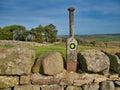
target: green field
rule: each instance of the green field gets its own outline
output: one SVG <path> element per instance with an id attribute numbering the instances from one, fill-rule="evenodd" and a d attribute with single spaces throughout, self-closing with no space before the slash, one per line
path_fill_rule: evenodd
<path id="1" fill-rule="evenodd" d="M 55 44 L 48 46 L 30 46 L 29 48 L 35 51 L 36 53 L 36 58 L 40 56 L 41 55 L 51 52 L 60 52 L 65 59 L 66 59 L 66 44 L 61 43 L 59 44 Z M 120 52 L 120 48 L 116 48 L 110 47 L 108 48 L 104 47 L 100 47 L 86 46 L 80 46 L 79 44 L 78 48 L 78 52 L 82 51 L 83 50 L 88 50 L 92 49 L 99 50 L 103 50 L 112 54 L 117 53 L 115 52 Z"/>
<path id="2" fill-rule="evenodd" d="M 65 57 L 65 53 L 66 49 L 65 48 L 65 44 L 55 44 L 51 45 L 39 46 L 29 46 L 27 47 L 35 51 L 36 53 L 36 58 L 40 56 L 41 55 L 48 54 L 46 53 L 53 52 L 60 52 L 63 56 L 64 57 Z"/>
<path id="3" fill-rule="evenodd" d="M 92 41 L 103 42 L 114 42 L 112 41 L 120 42 L 120 33 L 116 33 L 118 34 L 100 34 L 86 35 L 75 35 L 76 40 L 77 39 L 80 39 Z M 57 37 L 61 38 L 65 38 L 64 39 L 68 37 L 67 35 L 62 35 Z"/>
<path id="4" fill-rule="evenodd" d="M 51 44 L 53 45 L 49 44 L 51 45 L 47 44 L 49 45 L 37 46 L 29 46 L 31 45 L 25 46 L 35 51 L 36 53 L 36 58 L 37 58 L 41 55 L 48 54 L 46 53 L 53 52 L 60 52 L 65 59 L 66 57 L 66 44 L 62 43 L 58 44 Z M 80 52 L 82 50 L 87 50 L 92 49 L 99 50 L 103 50 L 108 52 L 112 54 L 117 53 L 115 52 L 120 52 L 120 48 L 115 47 L 117 48 L 110 47 L 108 48 L 104 47 L 100 47 L 86 46 L 78 46 L 78 52 Z M 10 45 L 6 45 L 4 46 L 0 46 L 0 51 L 4 50 L 8 48 L 9 48 L 13 47 Z"/>

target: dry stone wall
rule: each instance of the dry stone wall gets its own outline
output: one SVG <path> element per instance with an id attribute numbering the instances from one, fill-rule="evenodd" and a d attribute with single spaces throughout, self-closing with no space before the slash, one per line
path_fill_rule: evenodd
<path id="1" fill-rule="evenodd" d="M 92 46 L 105 47 L 120 47 L 120 42 L 118 41 L 119 42 L 115 41 L 111 41 L 107 42 L 97 41 L 91 40 L 81 39 L 77 39 L 78 43 L 78 45 L 83 45 Z"/>
<path id="2" fill-rule="evenodd" d="M 27 42 L 23 41 L 19 41 L 9 40 L 0 40 L 0 45 L 9 45 L 13 46 L 20 45 L 24 45 L 37 46 L 44 46 L 42 45 L 46 46 L 44 45 L 48 46 L 53 44 L 48 43 L 47 44 L 45 43 L 44 43 L 40 44 L 42 43 L 33 42 L 29 42 L 25 41 Z"/>
<path id="3" fill-rule="evenodd" d="M 65 63 L 63 62 L 63 58 L 60 53 L 56 52 L 54 52 L 41 56 L 36 60 L 35 59 L 35 53 L 33 50 L 29 50 L 29 49 L 22 46 L 17 46 L 0 52 L 0 90 L 120 90 L 120 75 L 119 70 L 120 64 L 120 52 L 116 53 L 115 55 L 111 55 L 107 53 L 102 51 L 90 50 L 85 50 L 78 53 L 78 63 L 77 72 L 70 72 L 66 71 L 65 67 Z M 111 57 L 115 57 L 112 59 Z M 118 59 L 114 59 L 116 57 Z M 112 62 L 114 63 L 112 66 Z"/>

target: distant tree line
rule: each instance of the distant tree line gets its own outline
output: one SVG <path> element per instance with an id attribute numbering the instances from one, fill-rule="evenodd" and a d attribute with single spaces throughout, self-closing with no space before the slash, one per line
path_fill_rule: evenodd
<path id="1" fill-rule="evenodd" d="M 14 25 L 6 26 L 2 28 L 0 28 L 0 40 L 12 40 L 27 41 L 33 41 L 41 43 L 46 42 L 48 42 L 52 43 L 56 41 L 57 31 L 56 26 L 52 24 L 50 24 L 45 26 L 39 25 L 38 27 L 34 28 L 33 28 L 30 30 L 26 30 L 25 26 L 19 25 Z"/>

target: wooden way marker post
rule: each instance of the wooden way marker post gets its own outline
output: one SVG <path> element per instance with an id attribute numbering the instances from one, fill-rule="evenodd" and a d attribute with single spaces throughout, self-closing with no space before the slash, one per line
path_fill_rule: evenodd
<path id="1" fill-rule="evenodd" d="M 67 59 L 67 70 L 70 71 L 76 72 L 77 66 L 77 41 L 74 37 L 74 13 L 73 13 L 75 9 L 74 7 L 70 7 L 69 9 L 68 7 L 69 15 L 69 25 L 70 23 L 69 27 L 70 31 L 70 35 L 68 39 L 67 38 L 66 51 L 67 55 L 66 53 Z"/>

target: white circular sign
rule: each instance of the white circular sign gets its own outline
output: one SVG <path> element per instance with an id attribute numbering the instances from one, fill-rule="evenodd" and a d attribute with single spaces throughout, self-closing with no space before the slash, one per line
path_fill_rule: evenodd
<path id="1" fill-rule="evenodd" d="M 72 51 L 76 50 L 77 46 L 77 41 L 75 40 L 73 40 L 69 42 L 68 47 L 70 51 Z"/>

